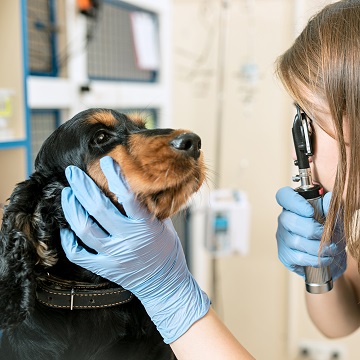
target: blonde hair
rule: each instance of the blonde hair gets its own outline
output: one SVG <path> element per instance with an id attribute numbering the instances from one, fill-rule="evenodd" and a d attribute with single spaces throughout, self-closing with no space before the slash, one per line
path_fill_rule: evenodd
<path id="1" fill-rule="evenodd" d="M 281 56 L 276 61 L 276 71 L 278 76 L 291 96 L 305 111 L 310 113 L 315 110 L 309 93 L 322 100 L 329 108 L 338 145 L 339 159 L 334 187 L 329 211 L 326 222 L 322 239 L 322 245 L 330 240 L 332 232 L 340 216 L 343 221 L 348 250 L 357 260 L 360 268 L 360 218 L 359 213 L 360 201 L 360 0 L 345 0 L 328 5 L 313 17 L 291 47 Z M 349 135 L 350 157 L 346 158 L 346 146 L 343 130 L 343 122 L 345 118 L 349 125 Z M 348 175 L 348 185 L 346 191 L 346 200 L 341 200 L 345 189 L 345 181 Z"/>

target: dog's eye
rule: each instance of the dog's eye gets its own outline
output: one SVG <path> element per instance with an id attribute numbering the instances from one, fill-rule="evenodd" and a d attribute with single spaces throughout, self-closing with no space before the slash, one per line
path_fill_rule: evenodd
<path id="1" fill-rule="evenodd" d="M 105 143 L 110 139 L 110 135 L 108 133 L 102 132 L 98 132 L 95 137 L 94 140 L 95 143 L 97 144 L 101 144 Z"/>

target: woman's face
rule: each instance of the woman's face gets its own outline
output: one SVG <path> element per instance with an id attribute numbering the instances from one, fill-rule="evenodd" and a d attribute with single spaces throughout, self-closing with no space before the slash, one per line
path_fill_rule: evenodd
<path id="1" fill-rule="evenodd" d="M 333 190 L 335 180 L 338 161 L 338 151 L 337 140 L 335 140 L 335 134 L 331 126 L 331 120 L 324 123 L 319 123 L 318 119 L 312 120 L 313 132 L 313 156 L 309 159 L 313 178 L 313 181 L 321 184 L 326 192 Z M 327 122 L 329 126 L 326 126 Z"/>
<path id="2" fill-rule="evenodd" d="M 313 102 L 315 104 L 314 108 L 318 109 L 321 108 L 321 111 L 314 111 L 308 114 L 312 121 L 313 133 L 312 137 L 313 143 L 313 156 L 309 158 L 313 181 L 321 184 L 326 192 L 333 190 L 335 180 L 338 161 L 338 143 L 335 135 L 335 131 L 329 109 L 322 104 Z M 347 129 L 344 127 L 344 135 L 347 136 Z"/>

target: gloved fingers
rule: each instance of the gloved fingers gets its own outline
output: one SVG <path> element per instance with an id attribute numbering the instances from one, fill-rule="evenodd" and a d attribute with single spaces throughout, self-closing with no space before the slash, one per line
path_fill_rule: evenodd
<path id="1" fill-rule="evenodd" d="M 127 183 L 121 172 L 119 165 L 109 156 L 106 156 L 100 159 L 100 166 L 105 176 L 108 181 L 108 186 L 110 191 L 112 192 L 119 198 L 119 202 L 122 203 L 124 202 L 122 201 L 128 197 L 130 192 L 130 188 Z"/>
<path id="2" fill-rule="evenodd" d="M 132 219 L 140 219 L 149 218 L 150 214 L 144 209 L 136 199 L 134 194 L 127 183 L 125 178 L 122 176 L 120 166 L 109 156 L 104 156 L 100 161 L 100 165 L 103 172 L 108 182 L 108 186 L 110 191 L 114 193 L 117 197 L 119 202 L 123 205 L 125 211 L 128 217 Z"/>
<path id="3" fill-rule="evenodd" d="M 71 187 L 67 187 L 62 190 L 61 197 L 61 202 L 64 214 L 66 219 L 73 231 L 75 231 L 80 238 L 84 238 L 91 232 L 94 236 L 102 238 L 108 236 L 94 221 L 89 214 L 85 209 L 80 203 L 76 197 Z"/>
<path id="4" fill-rule="evenodd" d="M 324 196 L 322 200 L 322 204 L 323 210 L 325 217 L 327 216 L 331 199 L 332 194 L 331 192 L 327 192 Z"/>
<path id="5" fill-rule="evenodd" d="M 106 270 L 115 274 L 117 270 L 117 264 L 111 256 L 104 254 L 99 253 L 97 254 L 93 254 L 88 251 L 78 244 L 75 234 L 69 229 L 62 228 L 60 231 L 61 243 L 65 253 L 68 259 L 75 264 L 95 273 L 103 277 L 107 278 Z"/>
<path id="6" fill-rule="evenodd" d="M 92 179 L 84 172 L 80 169 L 74 166 L 68 166 L 65 171 L 65 174 L 70 185 L 76 197 L 83 206 L 93 215 L 91 211 L 98 207 L 98 204 L 102 204 L 102 211 L 107 209 L 113 210 L 115 207 L 111 202 L 101 191 Z"/>
<path id="7" fill-rule="evenodd" d="M 347 265 L 347 255 L 345 250 L 342 254 L 336 257 L 335 256 L 333 263 L 332 263 L 330 268 L 333 280 L 335 281 L 338 278 L 345 272 Z"/>
<path id="8" fill-rule="evenodd" d="M 316 268 L 320 267 L 324 267 L 330 265 L 333 261 L 333 257 L 320 257 L 317 255 L 308 254 L 301 251 L 295 250 L 285 252 L 281 251 L 278 252 L 278 256 L 281 262 L 288 268 L 293 271 L 297 266 L 305 267 L 306 266 L 316 267 Z"/>
<path id="9" fill-rule="evenodd" d="M 318 256 L 319 252 L 320 245 L 320 241 L 312 239 L 307 239 L 296 234 L 289 232 L 283 227 L 280 225 L 277 230 L 276 237 L 277 238 L 279 251 L 286 253 L 290 253 L 295 251 L 308 254 L 314 256 Z"/>
<path id="10" fill-rule="evenodd" d="M 71 187 L 71 191 L 67 190 L 62 194 L 63 208 L 64 206 L 66 197 L 68 197 L 67 220 L 69 221 L 74 214 L 75 216 L 80 207 L 79 202 L 85 210 L 98 221 L 107 232 L 114 235 L 119 227 L 119 222 L 124 223 L 128 223 L 129 219 L 120 213 L 120 212 L 110 200 L 101 191 L 92 179 L 84 172 L 80 169 L 74 166 L 70 166 L 66 168 L 65 174 Z M 69 198 L 72 196 L 76 197 L 78 203 Z"/>
<path id="11" fill-rule="evenodd" d="M 338 239 L 338 241 L 343 240 L 345 239 L 344 230 L 344 223 L 342 217 L 342 211 L 340 210 L 336 218 L 336 220 L 332 233 L 332 239 Z M 333 193 L 329 192 L 324 195 L 323 200 L 322 207 L 323 205 L 323 210 L 325 217 L 327 216 L 329 209 L 332 194 Z"/>
<path id="12" fill-rule="evenodd" d="M 287 210 L 299 215 L 303 217 L 313 217 L 314 213 L 314 210 L 310 203 L 306 200 L 293 189 L 290 187 L 285 187 L 280 189 L 279 189 L 276 195 L 276 199 L 279 205 Z"/>
<path id="13" fill-rule="evenodd" d="M 278 222 L 279 226 L 281 226 L 286 230 L 291 233 L 299 235 L 304 238 L 311 239 L 321 239 L 323 231 L 323 226 L 313 218 L 303 217 L 296 214 L 290 211 L 283 209 L 278 218 Z"/>
<path id="14" fill-rule="evenodd" d="M 341 253 L 341 250 L 338 245 L 334 243 L 329 243 L 331 244 L 326 244 L 322 246 L 320 254 L 322 256 L 327 256 L 334 257 L 334 258 L 339 254 Z"/>
<path id="15" fill-rule="evenodd" d="M 103 243 L 107 242 L 111 237 L 108 232 L 105 231 L 117 225 L 111 222 L 111 217 L 106 223 L 102 222 L 100 227 L 98 224 L 89 214 L 86 209 L 82 206 L 76 197 L 72 189 L 67 187 L 62 190 L 61 199 L 63 209 L 65 217 L 71 228 L 82 241 L 91 248 L 99 252 L 103 252 Z M 122 220 L 129 221 L 127 218 L 122 216 Z"/>
<path id="16" fill-rule="evenodd" d="M 340 211 L 336 219 L 336 221 L 333 228 L 331 238 L 331 242 L 335 244 L 340 250 L 336 250 L 339 251 L 345 249 L 346 245 L 344 229 L 344 223 L 342 217 L 342 212 Z M 323 207 L 324 215 L 327 216 L 330 204 L 332 194 L 333 193 L 329 192 L 324 195 L 323 200 Z"/>
<path id="17" fill-rule="evenodd" d="M 68 259 L 72 262 L 80 266 L 84 264 L 90 263 L 90 264 L 100 260 L 105 255 L 99 254 L 93 254 L 89 252 L 84 248 L 78 244 L 76 236 L 74 232 L 69 229 L 61 228 L 60 233 L 61 243 L 64 251 Z"/>

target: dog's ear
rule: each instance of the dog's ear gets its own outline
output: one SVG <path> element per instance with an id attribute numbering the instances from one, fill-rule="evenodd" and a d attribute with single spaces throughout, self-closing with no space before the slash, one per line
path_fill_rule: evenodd
<path id="1" fill-rule="evenodd" d="M 0 234 L 0 328 L 10 327 L 23 321 L 33 308 L 35 301 L 35 293 L 36 289 L 35 276 L 35 269 L 38 264 L 51 265 L 56 260 L 50 254 L 46 242 L 39 240 L 39 236 L 44 230 L 43 216 L 38 210 L 39 206 L 39 202 L 42 196 L 42 185 L 40 179 L 33 175 L 30 179 L 18 184 L 11 195 L 9 202 L 5 207 Z"/>

